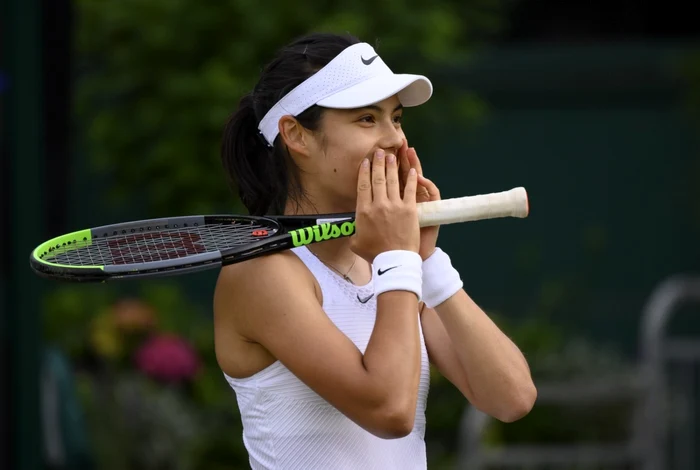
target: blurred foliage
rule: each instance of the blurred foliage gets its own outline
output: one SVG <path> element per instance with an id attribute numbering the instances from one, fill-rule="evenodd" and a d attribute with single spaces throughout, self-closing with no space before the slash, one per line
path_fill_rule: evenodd
<path id="1" fill-rule="evenodd" d="M 527 359 L 536 385 L 566 383 L 570 381 L 607 381 L 626 380 L 636 374 L 635 364 L 615 347 L 593 342 L 576 332 L 574 327 L 564 327 L 563 317 L 583 317 L 593 308 L 591 290 L 605 265 L 600 260 L 606 256 L 606 236 L 602 227 L 592 226 L 582 234 L 579 248 L 587 254 L 587 264 L 574 272 L 546 273 L 539 283 L 539 290 L 534 292 L 530 302 L 508 305 L 508 312 L 494 311 L 486 305 L 481 306 L 504 333 L 514 341 Z M 585 442 L 618 442 L 628 436 L 633 403 L 628 400 L 614 400 L 604 404 L 592 406 L 566 406 L 538 402 L 529 415 L 516 422 L 507 424 L 492 420 L 484 431 L 483 440 L 485 445 L 493 447 L 518 444 L 569 444 Z M 429 468 L 453 468 L 460 443 L 457 432 L 460 428 L 464 412 L 469 405 L 459 391 L 434 369 L 428 403 L 426 443 L 428 448 Z M 534 273 L 539 265 L 538 256 L 530 247 L 521 262 L 524 273 Z M 513 312 L 523 313 L 521 317 L 513 316 Z"/>
<path id="2" fill-rule="evenodd" d="M 569 381 L 626 380 L 636 373 L 635 366 L 613 348 L 591 342 L 583 338 L 572 338 L 572 334 L 539 317 L 520 322 L 509 321 L 500 315 L 489 313 L 496 323 L 520 348 L 528 360 L 535 382 L 539 386 L 549 383 L 565 383 Z M 606 402 L 599 405 L 553 404 L 539 402 L 527 416 L 513 423 L 503 423 L 493 419 L 486 428 L 482 437 L 483 444 L 490 447 L 523 444 L 544 444 L 548 445 L 602 442 L 610 444 L 624 441 L 630 434 L 630 427 L 634 403 L 625 399 Z M 436 371 L 431 378 L 431 386 L 428 404 L 426 442 L 428 450 L 429 468 L 454 468 L 460 443 L 459 433 L 466 408 L 470 406 L 458 390 Z"/>
<path id="3" fill-rule="evenodd" d="M 202 4 L 193 0 L 110 1 L 76 0 L 77 20 L 77 115 L 90 158 L 101 173 L 113 179 L 111 201 L 119 205 L 134 201 L 128 196 L 138 188 L 138 203 L 154 216 L 231 209 L 233 203 L 219 163 L 220 137 L 226 118 L 236 108 L 239 98 L 253 87 L 260 71 L 277 49 L 297 36 L 316 31 L 351 33 L 375 46 L 394 71 L 429 74 L 443 65 L 466 60 L 475 38 L 495 33 L 501 25 L 502 0 L 443 0 L 431 2 L 396 0 L 381 2 L 362 0 L 342 4 L 327 0 L 315 1 L 312 7 L 301 8 L 297 3 L 278 0 L 263 3 L 247 0 L 229 0 Z M 453 115 L 466 123 L 482 111 L 477 99 L 465 92 L 437 83 L 432 105 L 417 108 L 406 115 L 407 136 L 429 134 L 428 127 Z"/>
<path id="4" fill-rule="evenodd" d="M 63 286 L 44 298 L 44 337 L 48 343 L 64 351 L 73 363 L 97 467 L 101 469 L 184 469 L 229 467 L 238 463 L 244 467 L 247 457 L 241 438 L 242 430 L 234 395 L 226 382 L 216 362 L 211 318 L 201 308 L 184 297 L 175 284 L 150 282 L 143 291 L 125 296 L 111 286 Z M 137 362 L 138 352 L 150 339 L 165 336 L 178 338 L 192 347 L 199 366 L 195 374 L 186 379 L 165 382 Z M 157 363 L 165 364 L 178 358 L 171 351 L 163 350 Z"/>
<path id="5" fill-rule="evenodd" d="M 696 121 L 696 124 L 700 125 L 700 50 L 684 55 L 679 65 L 680 73 L 685 85 L 684 103 L 687 109 Z"/>
<path id="6" fill-rule="evenodd" d="M 252 88 L 262 67 L 280 46 L 311 31 L 349 32 L 374 45 L 394 71 L 430 75 L 443 67 L 466 64 L 478 41 L 502 28 L 504 0 L 373 1 L 361 0 L 344 4 L 318 0 L 306 9 L 295 3 L 276 0 L 264 3 L 242 0 L 201 3 L 193 0 L 105 1 L 76 0 L 76 115 L 88 157 L 98 173 L 109 180 L 110 202 L 116 206 L 136 205 L 149 216 L 243 210 L 226 186 L 219 161 L 220 135 L 227 116 L 234 110 L 240 96 Z M 131 469 L 248 468 L 236 399 L 216 364 L 210 311 L 190 301 L 173 281 L 144 283 L 148 288 L 127 296 L 110 286 L 60 286 L 45 299 L 45 339 L 68 353 L 76 367 L 81 399 L 84 403 L 99 469 Z M 545 280 L 530 305 L 517 305 L 529 320 L 516 323 L 493 311 L 491 315 L 526 354 L 536 379 L 559 379 L 622 372 L 629 368 L 616 353 L 582 341 L 576 342 L 552 320 L 560 312 L 572 309 L 585 315 L 588 279 L 563 275 Z M 447 380 L 434 373 L 429 398 L 427 439 L 429 468 L 444 468 L 454 462 L 459 422 L 468 403 Z M 429 105 L 409 110 L 404 123 L 413 146 L 430 137 L 433 128 L 453 118 L 467 127 L 485 111 L 477 97 L 433 78 L 435 93 Z M 140 370 L 133 356 L 150 337 L 170 333 L 192 344 L 201 365 L 196 375 L 182 384 L 161 383 Z M 526 419 L 511 425 L 494 424 L 487 437 L 490 444 L 552 438 L 558 434 L 552 416 L 573 416 L 537 407 Z M 596 420 L 559 435 L 566 439 L 595 435 Z M 604 235 L 593 229 L 586 239 L 595 255 L 601 253 Z M 615 427 L 619 413 L 609 410 L 601 425 Z M 539 262 L 525 253 L 523 263 Z M 579 274 L 587 278 L 596 275 L 592 271 Z"/>
<path id="7" fill-rule="evenodd" d="M 683 81 L 685 93 L 682 97 L 682 101 L 686 110 L 691 117 L 695 126 L 700 130 L 700 49 L 683 56 L 679 64 L 680 74 Z M 687 174 L 688 178 L 687 183 L 690 203 L 693 214 L 693 226 L 700 231 L 700 138 L 697 140 L 698 152 L 695 159 L 690 162 Z M 699 131 L 696 135 L 700 135 Z"/>

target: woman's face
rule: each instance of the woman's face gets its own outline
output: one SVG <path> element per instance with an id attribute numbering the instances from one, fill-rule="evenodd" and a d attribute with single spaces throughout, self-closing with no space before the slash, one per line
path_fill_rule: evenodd
<path id="1" fill-rule="evenodd" d="M 318 201 L 327 201 L 323 210 L 342 212 L 355 210 L 357 191 L 357 178 L 360 166 L 364 158 L 369 158 L 371 163 L 375 150 L 382 149 L 388 154 L 397 154 L 405 138 L 401 123 L 403 111 L 398 97 L 394 96 L 370 106 L 351 110 L 326 109 L 323 115 L 319 133 L 314 133 L 314 143 L 303 183 L 305 189 Z"/>

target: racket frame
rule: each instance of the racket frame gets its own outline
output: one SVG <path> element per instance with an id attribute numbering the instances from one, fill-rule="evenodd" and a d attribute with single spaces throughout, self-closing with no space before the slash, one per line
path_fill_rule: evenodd
<path id="1" fill-rule="evenodd" d="M 102 282 L 113 280 L 186 274 L 223 266 L 252 259 L 267 254 L 307 244 L 299 242 L 314 236 L 313 230 L 328 231 L 328 227 L 337 226 L 341 234 L 351 235 L 354 231 L 354 213 L 340 213 L 326 216 L 298 215 L 266 216 L 262 217 L 235 215 L 190 216 L 150 219 L 102 226 L 76 231 L 53 238 L 39 245 L 30 255 L 30 267 L 41 277 L 71 282 Z M 266 225 L 265 230 L 275 232 L 260 241 L 224 250 L 209 251 L 180 258 L 126 264 L 90 265 L 64 265 L 41 259 L 49 254 L 56 255 L 106 238 L 144 234 L 156 234 L 161 230 L 184 229 L 206 225 L 245 224 L 246 220 L 252 225 Z M 351 225 L 352 231 L 340 229 Z"/>
<path id="2" fill-rule="evenodd" d="M 30 254 L 30 267 L 40 276 L 56 280 L 82 282 L 105 282 L 109 280 L 142 278 L 185 274 L 210 269 L 248 260 L 271 253 L 336 238 L 351 236 L 355 230 L 355 212 L 333 214 L 311 215 L 271 215 L 260 217 L 245 215 L 212 215 L 149 219 L 102 226 L 78 231 L 56 237 L 41 244 Z M 159 230 L 184 229 L 201 225 L 242 224 L 247 222 L 251 225 L 264 225 L 266 231 L 273 230 L 273 234 L 255 242 L 243 244 L 222 250 L 213 250 L 185 256 L 144 262 L 81 266 L 77 265 L 64 265 L 42 259 L 58 250 L 59 254 L 74 249 L 82 243 L 91 243 L 105 238 L 150 233 L 157 234 Z M 530 214 L 528 196 L 524 188 L 519 187 L 502 192 L 420 203 L 418 207 L 419 222 L 421 227 L 506 217 L 524 218 Z"/>

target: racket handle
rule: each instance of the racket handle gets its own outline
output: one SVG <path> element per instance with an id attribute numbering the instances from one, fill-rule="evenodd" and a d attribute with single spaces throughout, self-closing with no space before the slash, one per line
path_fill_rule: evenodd
<path id="1" fill-rule="evenodd" d="M 507 191 L 428 202 L 418 204 L 418 213 L 419 223 L 421 227 L 441 225 L 481 220 L 494 218 L 509 217 L 526 218 L 529 213 L 529 204 L 526 190 L 522 186 Z"/>

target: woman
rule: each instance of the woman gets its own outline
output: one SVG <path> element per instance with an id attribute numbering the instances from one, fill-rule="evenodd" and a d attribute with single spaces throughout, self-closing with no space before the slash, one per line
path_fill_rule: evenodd
<path id="1" fill-rule="evenodd" d="M 315 34 L 293 41 L 263 70 L 259 81 L 226 125 L 222 148 L 223 163 L 242 200 L 252 215 L 357 212 L 355 236 L 297 248 L 222 268 L 214 298 L 217 359 L 238 400 L 244 428 L 243 437 L 253 469 L 426 469 L 424 436 L 430 362 L 455 385 L 474 406 L 508 423 L 529 413 L 537 395 L 524 357 L 462 289 L 462 281 L 445 253 L 436 247 L 438 228 L 419 228 L 415 203 L 440 199 L 438 188 L 421 174 L 421 165 L 414 149 L 409 147 L 401 127 L 403 108 L 424 103 L 432 94 L 432 84 L 423 76 L 393 74 L 371 46 L 348 36 Z"/>

